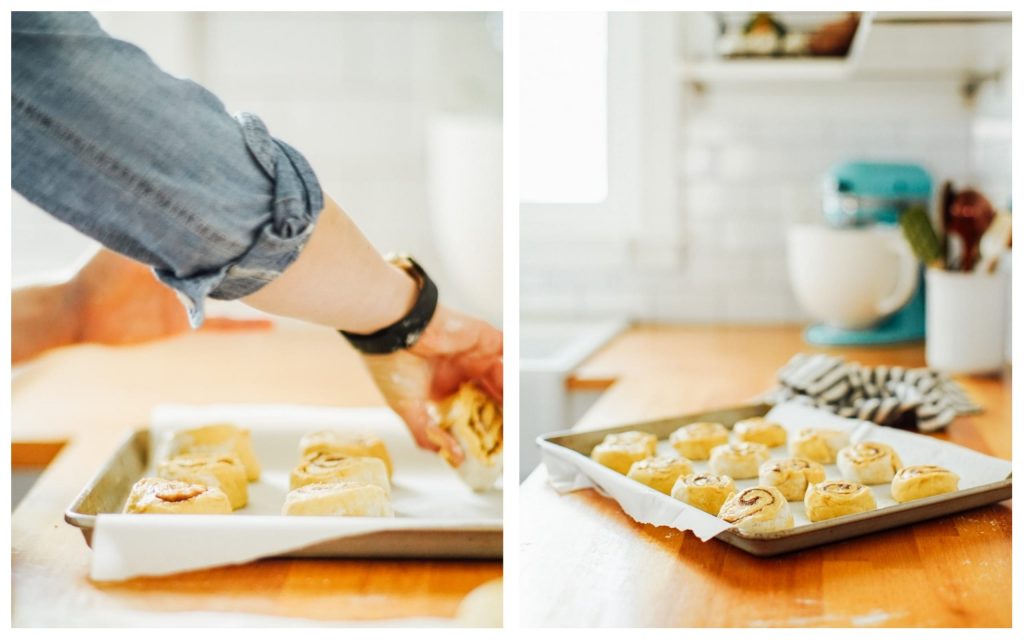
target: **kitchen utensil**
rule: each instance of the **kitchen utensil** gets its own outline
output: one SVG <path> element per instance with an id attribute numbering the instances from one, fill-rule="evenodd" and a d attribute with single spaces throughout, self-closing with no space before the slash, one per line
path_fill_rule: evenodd
<path id="1" fill-rule="evenodd" d="M 948 180 L 943 186 L 942 208 L 947 244 L 947 269 L 958 271 L 972 271 L 979 257 L 979 247 L 981 239 L 995 217 L 995 210 L 987 199 L 979 192 L 970 188 L 957 192 Z"/>
<path id="2" fill-rule="evenodd" d="M 899 223 L 904 236 L 918 260 L 924 264 L 929 265 L 941 262 L 943 255 L 942 244 L 934 230 L 925 208 L 919 205 L 909 208 L 900 218 Z"/>
<path id="3" fill-rule="evenodd" d="M 992 223 L 982 236 L 979 248 L 981 257 L 974 271 L 981 273 L 993 273 L 996 269 L 999 259 L 1010 245 L 1012 230 L 1012 220 L 1010 215 L 1000 211 L 994 218 Z"/>

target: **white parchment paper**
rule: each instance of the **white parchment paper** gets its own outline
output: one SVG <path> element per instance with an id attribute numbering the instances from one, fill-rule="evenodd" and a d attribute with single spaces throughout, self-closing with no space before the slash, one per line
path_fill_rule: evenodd
<path id="1" fill-rule="evenodd" d="M 397 529 L 483 530 L 502 527 L 502 491 L 476 493 L 464 485 L 453 470 L 436 455 L 416 447 L 400 419 L 388 409 L 325 408 L 282 405 L 232 405 L 180 406 L 168 405 L 155 408 L 151 422 L 152 442 L 157 449 L 168 431 L 228 421 L 251 429 L 255 452 L 263 467 L 260 480 L 249 485 L 249 505 L 229 515 L 169 515 L 103 514 L 98 516 L 93 535 L 92 578 L 96 580 L 121 580 L 144 575 L 161 575 L 246 561 L 277 555 L 331 539 Z M 372 433 L 385 441 L 393 459 L 392 500 L 396 518 L 341 518 L 280 516 L 288 486 L 290 470 L 299 462 L 298 443 L 304 433 L 329 428 Z"/>
<path id="2" fill-rule="evenodd" d="M 588 488 L 593 488 L 617 501 L 624 511 L 637 522 L 691 531 L 705 542 L 731 526 L 726 522 L 650 488 L 591 460 L 587 456 L 539 439 L 551 486 L 561 493 Z M 1000 481 L 1010 475 L 1012 466 L 1009 462 L 931 437 L 842 417 L 798 404 L 787 403 L 775 406 L 766 416 L 785 427 L 791 439 L 801 429 L 811 427 L 839 429 L 849 432 L 851 442 L 874 441 L 890 445 L 895 449 L 904 465 L 933 464 L 948 468 L 960 476 L 959 489 L 967 489 Z M 871 486 L 879 509 L 896 504 L 889 492 L 889 483 Z M 797 528 L 809 523 L 802 502 L 789 502 Z M 677 455 L 666 439 L 658 443 L 658 453 L 662 455 Z M 842 478 L 836 465 L 825 465 L 826 477 L 830 479 Z M 785 445 L 772 449 L 772 458 L 790 457 Z M 757 485 L 757 478 L 736 481 L 737 488 L 742 489 Z M 711 470 L 707 461 L 694 461 L 695 472 Z"/>

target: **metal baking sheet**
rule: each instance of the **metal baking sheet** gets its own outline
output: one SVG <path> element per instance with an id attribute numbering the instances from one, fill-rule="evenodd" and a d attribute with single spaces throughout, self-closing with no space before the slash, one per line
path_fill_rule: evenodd
<path id="1" fill-rule="evenodd" d="M 446 528 L 401 529 L 337 538 L 286 553 L 279 557 L 418 558 L 473 559 L 501 559 L 503 550 L 503 534 L 500 520 L 495 523 L 482 523 L 478 526 L 467 526 L 460 529 Z M 133 484 L 149 470 L 150 430 L 143 428 L 132 431 L 81 492 L 65 513 L 65 521 L 80 529 L 90 547 L 97 514 L 121 512 Z M 258 435 L 254 433 L 254 444 L 259 448 Z M 239 513 L 222 517 L 246 517 Z M 185 516 L 158 516 L 163 517 L 189 517 Z"/>
<path id="2" fill-rule="evenodd" d="M 735 530 L 727 530 L 717 535 L 717 539 L 757 556 L 772 556 L 839 541 L 951 514 L 1010 499 L 1012 494 L 1012 478 L 1008 477 L 1001 481 L 928 498 L 881 508 L 871 511 L 800 526 L 788 530 L 762 534 L 745 534 Z M 539 440 L 563 447 L 589 458 L 590 452 L 607 434 L 636 430 L 652 433 L 663 441 L 680 426 L 697 421 L 719 422 L 731 429 L 734 423 L 747 418 L 765 415 L 773 406 L 769 404 L 749 404 L 729 408 L 712 410 L 657 420 L 633 423 L 593 431 L 579 432 L 561 432 L 541 436 Z M 637 482 L 637 491 L 642 490 L 642 485 Z"/>

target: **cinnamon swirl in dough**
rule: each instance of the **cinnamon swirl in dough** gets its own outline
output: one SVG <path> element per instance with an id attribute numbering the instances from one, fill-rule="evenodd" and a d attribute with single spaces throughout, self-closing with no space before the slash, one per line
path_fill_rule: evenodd
<path id="1" fill-rule="evenodd" d="M 305 459 L 290 473 L 290 489 L 294 490 L 303 486 L 317 483 L 360 482 L 377 485 L 387 492 L 391 492 L 385 465 L 380 459 L 373 457 L 351 456 L 329 453 L 316 453 Z"/>
<path id="2" fill-rule="evenodd" d="M 638 431 L 626 431 L 628 432 L 615 433 L 606 435 L 601 443 L 594 447 L 591 454 L 593 460 L 622 474 L 627 474 L 634 462 L 645 459 L 654 455 L 657 444 L 657 437 L 652 434 Z"/>
<path id="3" fill-rule="evenodd" d="M 229 499 L 221 489 L 191 483 L 150 477 L 141 479 L 133 485 L 123 512 L 135 514 L 231 514 L 232 508 Z"/>
<path id="4" fill-rule="evenodd" d="M 305 485 L 289 492 L 286 497 L 282 511 L 283 515 L 384 517 L 390 517 L 394 515 L 387 492 L 377 485 L 359 482 L 340 482 L 338 483 L 317 483 Z"/>
<path id="5" fill-rule="evenodd" d="M 237 455 L 231 454 L 214 457 L 210 456 L 196 457 L 179 456 L 160 463 L 158 467 L 158 476 L 165 479 L 205 485 L 218 488 L 226 494 L 233 509 L 240 509 L 246 505 L 248 497 L 248 488 L 245 469 Z"/>
<path id="6" fill-rule="evenodd" d="M 670 492 L 672 497 L 706 512 L 712 515 L 717 515 L 726 499 L 737 490 L 733 479 L 726 475 L 716 475 L 706 472 L 689 474 L 678 479 Z"/>
<path id="7" fill-rule="evenodd" d="M 822 464 L 831 464 L 835 462 L 838 451 L 848 444 L 848 437 L 845 432 L 827 429 L 804 429 L 795 438 L 790 441 L 789 450 L 791 456 L 802 458 Z"/>
<path id="8" fill-rule="evenodd" d="M 777 488 L 788 501 L 798 501 L 803 499 L 808 485 L 823 481 L 825 477 L 825 470 L 821 464 L 800 458 L 790 458 L 778 460 L 768 460 L 759 467 L 759 484 L 763 486 L 771 486 Z"/>
<path id="9" fill-rule="evenodd" d="M 903 466 L 897 454 L 889 445 L 873 442 L 863 442 L 842 448 L 837 457 L 837 465 L 843 477 L 860 483 L 869 485 L 886 483 L 891 481 L 897 470 Z"/>
<path id="10" fill-rule="evenodd" d="M 859 483 L 843 480 L 828 480 L 808 486 L 804 499 L 806 515 L 810 521 L 814 522 L 872 510 L 876 508 L 876 502 L 873 494 L 869 488 Z"/>
<path id="11" fill-rule="evenodd" d="M 673 486 L 677 479 L 692 472 L 692 465 L 690 461 L 681 457 L 660 456 L 647 458 L 633 463 L 626 476 L 665 494 L 670 494 Z"/>
<path id="12" fill-rule="evenodd" d="M 319 453 L 333 453 L 348 456 L 378 457 L 386 466 L 389 478 L 393 475 L 393 467 L 391 458 L 384 442 L 375 436 L 364 434 L 351 434 L 338 431 L 325 430 L 307 434 L 301 438 L 299 448 L 300 458 L 305 458 L 312 454 Z"/>
<path id="13" fill-rule="evenodd" d="M 770 458 L 770 453 L 767 446 L 758 443 L 744 442 L 738 441 L 717 446 L 711 450 L 710 467 L 714 473 L 727 475 L 735 479 L 757 478 L 759 466 Z"/>
<path id="14" fill-rule="evenodd" d="M 217 424 L 179 431 L 172 434 L 167 453 L 167 459 L 181 455 L 196 456 L 215 456 L 234 453 L 238 455 L 245 469 L 248 481 L 253 482 L 260 478 L 260 465 L 253 451 L 250 431 L 230 424 Z"/>
<path id="15" fill-rule="evenodd" d="M 777 488 L 755 486 L 730 495 L 720 510 L 718 517 L 734 525 L 743 533 L 767 533 L 792 528 L 794 524 L 794 519 L 788 502 Z"/>
<path id="16" fill-rule="evenodd" d="M 721 423 L 698 422 L 683 426 L 673 432 L 670 436 L 670 443 L 680 455 L 691 460 L 707 460 L 714 447 L 727 443 L 729 439 L 729 432 Z"/>
<path id="17" fill-rule="evenodd" d="M 733 438 L 740 441 L 760 443 L 770 448 L 783 445 L 787 440 L 787 432 L 781 425 L 769 421 L 762 417 L 756 417 L 737 422 L 732 428 Z"/>
<path id="18" fill-rule="evenodd" d="M 503 460 L 503 426 L 502 407 L 470 382 L 462 385 L 456 393 L 439 405 L 441 416 L 439 427 L 450 433 L 463 450 L 465 457 L 461 464 L 455 468 L 462 480 L 474 490 L 481 491 L 491 488 L 501 475 Z M 444 448 L 440 451 L 448 463 L 453 464 Z"/>
<path id="19" fill-rule="evenodd" d="M 942 467 L 931 465 L 914 465 L 898 470 L 892 480 L 891 491 L 892 497 L 898 502 L 905 502 L 951 492 L 957 491 L 959 479 L 958 475 Z"/>

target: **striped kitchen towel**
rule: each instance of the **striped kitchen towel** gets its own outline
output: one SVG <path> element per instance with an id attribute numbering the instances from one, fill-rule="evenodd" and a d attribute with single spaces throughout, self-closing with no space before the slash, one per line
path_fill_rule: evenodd
<path id="1" fill-rule="evenodd" d="M 827 410 L 841 416 L 865 420 L 883 425 L 915 428 L 921 431 L 934 431 L 947 427 L 956 416 L 980 412 L 983 408 L 972 401 L 958 384 L 946 375 L 928 368 L 872 367 L 847 362 L 842 358 L 825 354 L 796 354 L 778 373 L 779 386 L 764 396 L 764 400 L 771 403 L 796 402 Z"/>

